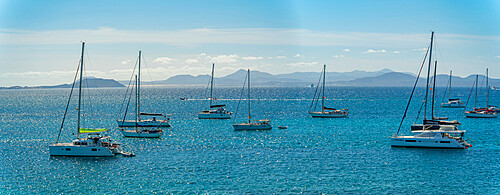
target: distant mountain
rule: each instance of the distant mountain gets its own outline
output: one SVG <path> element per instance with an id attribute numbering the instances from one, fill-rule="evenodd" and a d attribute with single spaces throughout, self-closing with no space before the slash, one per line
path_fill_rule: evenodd
<path id="1" fill-rule="evenodd" d="M 269 73 L 258 71 L 251 71 L 251 76 L 253 84 L 260 85 L 276 85 L 278 86 L 305 85 L 315 84 L 319 78 L 319 72 L 298 72 L 286 74 L 280 74 L 274 75 Z M 143 85 L 205 85 L 209 82 L 210 76 L 208 75 L 193 76 L 189 75 L 176 75 L 165 80 L 149 82 L 142 82 Z M 372 72 L 363 71 L 339 72 L 327 72 L 327 82 L 344 81 L 348 81 L 360 78 L 377 76 L 393 71 L 388 69 L 383 69 L 383 70 Z M 215 84 L 230 85 L 239 85 L 243 83 L 243 80 L 246 76 L 247 70 L 241 69 L 233 73 L 222 77 L 215 77 Z M 128 81 L 119 81 L 123 84 L 128 84 Z"/>
<path id="2" fill-rule="evenodd" d="M 124 85 L 112 79 L 105 79 L 99 78 L 89 77 L 83 79 L 82 87 L 89 88 L 98 88 L 117 87 L 125 87 Z M 62 85 L 48 86 L 36 86 L 32 87 L 24 86 L 1 87 L 0 88 L 1 89 L 34 89 L 55 88 L 71 88 L 73 84 L 60 84 Z M 79 81 L 78 80 L 75 84 L 75 88 L 79 86 Z"/>

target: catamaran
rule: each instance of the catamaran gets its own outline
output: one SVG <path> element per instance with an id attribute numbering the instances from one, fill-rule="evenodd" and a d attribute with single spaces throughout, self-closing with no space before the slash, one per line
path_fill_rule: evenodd
<path id="1" fill-rule="evenodd" d="M 49 152 L 50 156 L 63 156 L 96 157 L 111 157 L 117 154 L 122 154 L 126 156 L 133 156 L 133 153 L 123 152 L 120 144 L 111 141 L 111 137 L 100 134 L 108 131 L 105 129 L 101 129 L 81 128 L 82 119 L 81 121 L 82 113 L 82 92 L 84 57 L 85 42 L 82 42 L 82 50 L 79 69 L 76 73 L 68 101 L 59 132 L 58 136 L 55 143 L 49 146 Z M 79 77 L 78 86 L 79 84 L 77 115 L 77 138 L 70 143 L 59 143 L 60 136 L 63 129 L 66 116 L 68 110 L 74 87 L 77 82 L 76 78 L 79 73 Z M 86 138 L 81 136 L 86 135 Z"/>
<path id="2" fill-rule="evenodd" d="M 215 99 L 213 96 L 214 76 L 214 67 L 215 65 L 213 63 L 212 68 L 212 72 L 210 82 L 210 91 L 209 104 L 209 108 L 208 110 L 204 110 L 199 113 L 198 114 L 198 119 L 230 119 L 231 117 L 232 112 L 227 111 L 224 104 L 220 104 L 216 105 L 212 104 Z"/>
<path id="3" fill-rule="evenodd" d="M 405 147 L 428 148 L 460 149 L 465 149 L 472 146 L 464 140 L 465 130 L 458 130 L 459 121 L 443 121 L 445 118 L 434 117 L 434 90 L 432 94 L 431 119 L 426 119 L 428 91 L 429 91 L 429 81 L 432 59 L 432 49 L 434 32 L 431 33 L 431 42 L 424 59 L 424 63 L 429 53 L 429 62 L 427 74 L 427 81 L 424 102 L 424 119 L 422 124 L 413 124 L 411 127 L 411 132 L 417 135 L 403 136 L 399 135 L 400 130 L 404 120 L 417 85 L 422 70 L 424 66 L 423 62 L 421 66 L 412 90 L 408 103 L 397 131 L 391 138 L 391 147 Z M 434 79 L 433 90 L 435 87 L 436 74 L 437 66 L 437 62 L 435 62 L 434 69 Z"/>
<path id="4" fill-rule="evenodd" d="M 325 85 L 326 65 L 324 65 L 322 76 L 320 74 L 320 81 L 319 81 L 312 101 L 308 112 L 313 118 L 344 118 L 348 116 L 348 111 L 347 109 L 337 110 L 339 109 L 325 107 Z M 317 104 L 320 97 L 320 93 L 317 93 L 322 78 L 321 92 L 321 111 L 316 111 L 312 110 L 314 106 L 315 109 Z"/>
<path id="5" fill-rule="evenodd" d="M 250 93 L 250 69 L 248 69 L 246 79 L 248 79 L 248 95 L 247 99 L 248 105 L 248 122 L 241 123 L 237 123 L 233 124 L 233 126 L 234 130 L 238 131 L 245 130 L 271 130 L 272 128 L 271 124 L 269 119 L 259 120 L 252 120 L 251 114 Z M 246 85 L 243 85 L 243 90 L 245 86 Z"/>
<path id="6" fill-rule="evenodd" d="M 164 114 L 158 113 L 149 113 L 141 112 L 140 109 L 141 101 L 140 101 L 141 69 L 141 51 L 139 51 L 138 64 L 138 73 L 136 77 L 135 100 L 136 116 L 135 120 L 126 120 L 127 113 L 128 109 L 128 103 L 131 101 L 126 101 L 128 102 L 126 106 L 125 113 L 122 119 L 117 119 L 117 123 L 120 128 L 123 127 L 154 127 L 158 128 L 165 127 L 171 127 L 169 120 L 169 116 Z M 151 117 L 146 119 L 140 117 Z M 132 89 L 129 94 L 132 95 Z M 127 95 L 124 101 L 124 103 L 127 99 Z M 127 93 L 128 96 L 128 90 Z"/>
<path id="7" fill-rule="evenodd" d="M 475 86 L 475 96 L 474 107 L 472 111 L 465 111 L 464 114 L 467 118 L 497 118 L 498 116 L 496 112 L 495 108 L 491 108 L 490 109 L 491 105 L 489 105 L 489 88 L 490 90 L 488 83 L 488 69 L 486 69 L 486 107 L 484 108 L 477 108 L 476 105 L 478 101 L 477 95 L 478 87 L 478 75 L 476 75 Z"/>
<path id="8" fill-rule="evenodd" d="M 452 75 L 452 71 L 450 69 L 450 75 L 448 85 L 448 102 L 446 103 L 441 103 L 441 107 L 446 108 L 464 108 L 465 106 L 465 105 L 461 100 L 460 98 L 450 98 L 452 97 L 451 94 Z"/>

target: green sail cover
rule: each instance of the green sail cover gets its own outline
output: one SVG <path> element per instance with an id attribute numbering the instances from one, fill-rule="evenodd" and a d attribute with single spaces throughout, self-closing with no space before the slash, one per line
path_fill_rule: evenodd
<path id="1" fill-rule="evenodd" d="M 84 128 L 80 128 L 79 131 L 81 133 L 94 133 L 107 131 L 107 129 L 101 128 L 103 129 L 98 129 Z"/>

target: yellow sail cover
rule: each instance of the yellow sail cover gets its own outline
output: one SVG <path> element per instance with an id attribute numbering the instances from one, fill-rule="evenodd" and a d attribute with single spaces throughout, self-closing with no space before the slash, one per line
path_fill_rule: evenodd
<path id="1" fill-rule="evenodd" d="M 81 133 L 94 133 L 107 131 L 108 130 L 103 128 L 99 129 L 84 128 L 80 128 L 79 131 Z"/>

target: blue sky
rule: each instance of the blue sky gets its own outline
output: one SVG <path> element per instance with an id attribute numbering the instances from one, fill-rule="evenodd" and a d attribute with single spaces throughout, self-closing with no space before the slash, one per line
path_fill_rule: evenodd
<path id="1" fill-rule="evenodd" d="M 216 75 L 223 76 L 244 67 L 276 74 L 295 72 L 320 71 L 322 64 L 327 64 L 329 71 L 344 71 L 361 70 L 374 71 L 387 68 L 397 71 L 416 72 L 423 55 L 421 49 L 427 47 L 431 30 L 436 31 L 437 53 L 441 74 L 451 70 L 461 76 L 483 72 L 488 67 L 493 77 L 500 77 L 500 1 L 315 1 L 21 1 L 0 0 L 0 86 L 70 83 L 78 60 L 80 41 L 86 41 L 92 76 L 127 80 L 139 49 L 143 51 L 152 80 L 162 80 L 177 74 L 209 74 L 210 63 L 216 63 Z"/>

